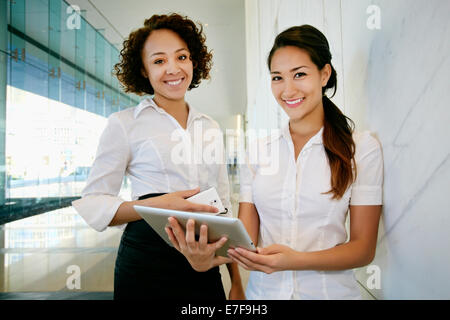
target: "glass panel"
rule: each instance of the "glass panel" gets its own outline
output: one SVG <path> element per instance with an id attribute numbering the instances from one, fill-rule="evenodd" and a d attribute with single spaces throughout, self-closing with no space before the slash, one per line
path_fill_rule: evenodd
<path id="1" fill-rule="evenodd" d="M 0 167 L 5 168 L 6 179 L 0 179 L 4 205 L 0 209 L 0 224 L 69 205 L 71 201 L 79 197 L 96 152 L 98 139 L 106 123 L 106 117 L 112 113 L 137 104 L 136 96 L 123 93 L 118 81 L 111 73 L 114 65 L 119 59 L 119 52 L 96 30 L 62 0 L 15 0 L 5 2 L 8 9 L 6 20 L 10 22 L 5 41 L 10 54 L 6 60 L 6 112 L 1 113 L 1 121 L 6 124 L 4 144 L 0 143 L 4 156 L 0 161 Z"/>
<path id="2" fill-rule="evenodd" d="M 15 1 L 11 1 L 10 16 L 11 22 L 11 26 L 21 32 L 24 33 L 26 32 L 25 27 L 25 0 L 13 0 Z"/>
<path id="3" fill-rule="evenodd" d="M 96 99 L 96 86 L 95 81 L 91 77 L 87 77 L 86 82 L 86 99 L 85 110 L 89 111 L 90 112 L 95 113 Z"/>
<path id="4" fill-rule="evenodd" d="M 76 24 L 75 26 L 71 24 L 72 20 L 67 20 L 72 17 L 75 13 L 68 9 L 68 5 L 62 2 L 61 9 L 61 18 L 60 22 L 61 32 L 61 43 L 60 52 L 62 57 L 75 64 L 75 46 Z"/>
<path id="5" fill-rule="evenodd" d="M 49 78 L 48 76 L 49 85 L 48 98 L 53 100 L 60 101 L 60 77 L 61 73 L 60 64 L 60 47 L 61 43 L 60 38 L 61 30 L 61 26 L 60 22 L 61 18 L 61 1 L 57 0 L 49 0 L 49 26 L 48 39 L 49 45 L 48 52 L 50 53 L 48 59 L 48 68 Z"/>
<path id="6" fill-rule="evenodd" d="M 4 120 L 6 116 L 6 88 L 10 56 L 8 53 L 8 38 L 7 26 L 9 19 L 10 3 L 6 1 L 0 1 L 0 121 L 0 193 L 0 206 L 5 206 L 6 184 L 6 164 L 7 166 L 4 150 L 5 150 L 6 128 L 6 124 Z M 0 265 L 0 272 L 2 268 Z M 1 243 L 1 236 L 0 241 Z"/>
<path id="7" fill-rule="evenodd" d="M 95 60 L 96 58 L 95 53 L 96 45 L 95 47 L 96 32 L 94 28 L 90 25 L 88 23 L 86 26 L 86 63 L 85 68 L 86 66 L 86 71 L 92 75 L 95 75 L 96 70 L 95 69 Z"/>
<path id="8" fill-rule="evenodd" d="M 75 104 L 75 73 L 74 69 L 67 64 L 62 62 L 61 63 L 61 102 L 62 102 L 66 104 L 74 106 Z"/>
<path id="9" fill-rule="evenodd" d="M 48 54 L 37 47 L 26 41 L 25 46 L 25 56 L 24 54 L 25 62 L 25 82 L 22 88 L 27 91 L 46 97 L 47 97 L 48 93 L 48 82 L 49 78 L 48 71 Z"/>
<path id="10" fill-rule="evenodd" d="M 49 13 L 49 5 L 48 0 L 36 0 L 32 1 L 26 1 L 26 23 L 25 34 L 34 40 L 46 47 L 48 47 Z"/>
<path id="11" fill-rule="evenodd" d="M 83 19 L 80 24 L 80 28 L 76 30 L 76 66 L 79 67 L 75 71 L 76 92 L 75 95 L 75 106 L 79 108 L 84 110 L 85 108 L 86 81 L 85 76 L 85 70 L 86 48 L 86 23 Z"/>

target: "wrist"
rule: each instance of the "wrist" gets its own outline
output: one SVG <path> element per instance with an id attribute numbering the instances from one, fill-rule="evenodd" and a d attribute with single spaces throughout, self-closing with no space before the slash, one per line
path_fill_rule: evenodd
<path id="1" fill-rule="evenodd" d="M 185 255 L 186 258 L 193 269 L 197 272 L 205 272 L 209 270 L 214 267 L 214 264 L 211 262 L 213 261 L 207 262 L 203 261 L 199 262 L 189 258 L 189 257 Z"/>
<path id="2" fill-rule="evenodd" d="M 295 253 L 295 257 L 293 260 L 293 265 L 289 267 L 292 270 L 307 270 L 307 265 L 306 267 L 307 261 L 307 257 L 308 253 L 306 252 L 297 252 Z"/>
<path id="3" fill-rule="evenodd" d="M 156 196 L 158 197 L 153 197 L 140 200 L 131 201 L 132 203 L 132 205 L 138 205 L 151 207 L 162 208 L 160 196 Z"/>

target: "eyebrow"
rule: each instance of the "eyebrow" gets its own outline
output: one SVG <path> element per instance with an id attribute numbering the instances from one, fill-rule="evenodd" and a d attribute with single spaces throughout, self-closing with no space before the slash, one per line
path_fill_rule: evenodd
<path id="1" fill-rule="evenodd" d="M 157 53 L 153 53 L 150 57 L 157 55 L 163 55 L 167 53 L 163 52 L 155 52 Z M 177 50 L 176 49 L 175 53 L 186 50 L 186 51 L 190 51 L 186 48 L 181 48 Z"/>
<path id="2" fill-rule="evenodd" d="M 292 72 L 293 72 L 299 69 L 304 68 L 309 68 L 306 66 L 300 66 L 298 67 L 293 68 L 289 71 Z M 277 71 L 273 71 L 273 72 L 270 73 L 272 74 L 279 74 L 281 73 Z"/>

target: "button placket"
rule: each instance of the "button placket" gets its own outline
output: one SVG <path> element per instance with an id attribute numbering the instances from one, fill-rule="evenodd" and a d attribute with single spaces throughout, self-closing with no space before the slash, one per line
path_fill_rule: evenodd
<path id="1" fill-rule="evenodd" d="M 291 141 L 287 140 L 286 142 L 287 152 L 289 155 L 288 159 L 289 159 L 285 173 L 285 178 L 283 183 L 282 208 L 282 212 L 285 212 L 285 214 L 281 215 L 281 226 L 280 243 L 290 246 L 290 240 L 291 234 L 289 231 L 292 227 L 293 210 L 295 210 L 294 196 L 295 192 L 295 171 L 294 150 L 293 145 Z"/>
<path id="2" fill-rule="evenodd" d="M 297 160 L 295 168 L 296 169 L 295 192 L 295 204 L 294 217 L 295 221 L 293 221 L 293 225 L 291 229 L 291 236 L 290 238 L 293 243 L 298 243 L 297 239 L 299 226 L 300 220 L 299 222 L 300 200 L 300 194 L 302 178 L 303 170 L 306 161 L 310 151 L 310 146 L 308 145 L 303 148 Z"/>
<path id="3" fill-rule="evenodd" d="M 295 184 L 293 189 L 294 191 L 294 195 L 292 203 L 293 208 L 292 212 L 290 234 L 290 238 L 289 236 L 290 241 L 289 245 L 291 246 L 296 243 L 296 236 L 298 229 L 298 216 L 297 212 L 298 210 L 299 188 L 299 181 L 301 177 L 301 166 L 299 165 L 301 157 L 300 156 L 297 162 L 296 160 L 295 167 L 295 173 L 296 171 L 294 183 Z"/>
<path id="4" fill-rule="evenodd" d="M 195 153 L 197 152 L 196 148 L 195 139 L 202 139 L 202 137 L 195 137 L 195 131 L 193 136 L 192 134 L 191 136 L 190 131 L 188 126 L 184 134 L 188 135 L 188 139 L 190 142 L 190 162 L 188 166 L 189 168 L 189 184 L 191 189 L 198 187 L 200 183 L 198 173 L 198 165 L 196 161 L 196 157 L 197 157 Z"/>

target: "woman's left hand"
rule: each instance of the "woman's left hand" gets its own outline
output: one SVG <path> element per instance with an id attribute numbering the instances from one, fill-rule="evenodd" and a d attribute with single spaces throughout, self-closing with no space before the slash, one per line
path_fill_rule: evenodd
<path id="1" fill-rule="evenodd" d="M 166 227 L 166 232 L 168 235 L 171 242 L 178 251 L 184 255 L 194 269 L 199 272 L 203 272 L 222 264 L 232 262 L 230 258 L 215 255 L 215 252 L 225 244 L 228 239 L 224 237 L 213 243 L 208 243 L 207 226 L 203 224 L 200 228 L 200 236 L 198 241 L 195 240 L 195 222 L 193 219 L 189 219 L 186 225 L 186 234 L 183 230 L 176 219 L 171 217 L 169 221 L 171 228 Z"/>
<path id="2" fill-rule="evenodd" d="M 247 270 L 261 271 L 269 274 L 278 271 L 293 269 L 293 265 L 297 252 L 287 246 L 278 244 L 274 244 L 264 248 L 257 248 L 257 253 L 241 248 L 228 249 L 228 254 L 234 262 L 236 262 L 242 267 Z"/>

